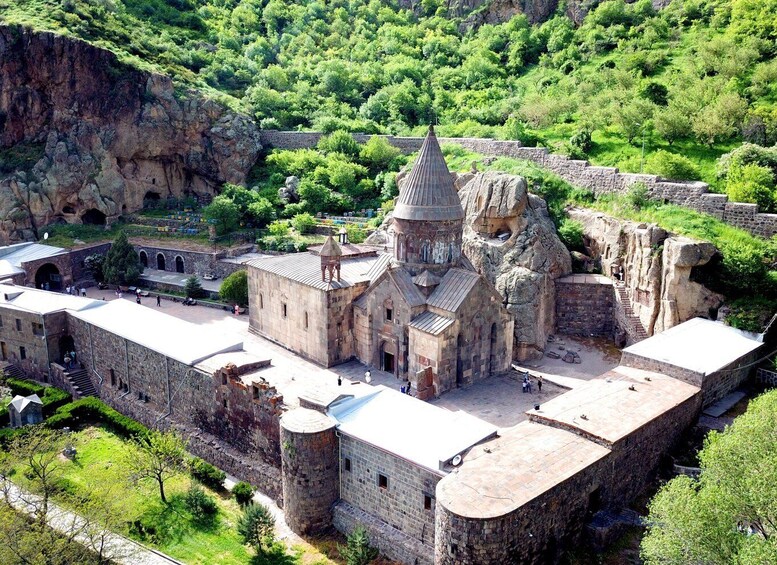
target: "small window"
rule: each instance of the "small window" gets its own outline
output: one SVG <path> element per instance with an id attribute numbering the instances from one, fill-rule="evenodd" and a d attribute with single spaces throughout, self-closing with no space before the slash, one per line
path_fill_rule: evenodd
<path id="1" fill-rule="evenodd" d="M 227 377 L 226 373 L 223 373 L 222 371 L 222 385 L 227 385 Z"/>
<path id="2" fill-rule="evenodd" d="M 263 309 L 263 296 L 260 292 L 259 297 L 259 308 L 262 309 Z"/>
<path id="3" fill-rule="evenodd" d="M 42 336 L 44 335 L 44 331 L 43 324 L 35 322 L 32 322 L 31 325 L 33 334 L 37 336 Z"/>
<path id="4" fill-rule="evenodd" d="M 385 314 L 386 320 L 387 321 L 392 321 L 393 319 L 393 309 L 391 308 L 386 308 Z"/>
<path id="5" fill-rule="evenodd" d="M 18 319 L 15 320 L 16 324 L 16 330 L 18 331 L 22 331 L 22 323 L 21 319 L 16 318 Z"/>
<path id="6" fill-rule="evenodd" d="M 260 397 L 260 390 L 258 386 L 256 385 L 252 385 L 253 399 L 259 399 Z"/>
<path id="7" fill-rule="evenodd" d="M 24 346 L 20 346 L 20 359 L 22 360 L 26 359 L 26 349 Z"/>
<path id="8" fill-rule="evenodd" d="M 424 509 L 427 510 L 431 510 L 432 508 L 432 497 L 428 495 L 424 495 Z"/>
<path id="9" fill-rule="evenodd" d="M 286 303 L 282 303 L 282 315 L 285 319 L 287 316 L 287 305 Z"/>
<path id="10" fill-rule="evenodd" d="M 116 386 L 116 379 L 114 369 L 110 369 L 110 376 L 111 386 Z"/>
<path id="11" fill-rule="evenodd" d="M 385 475 L 379 473 L 378 476 L 378 484 L 379 488 L 383 489 L 387 489 L 388 487 L 388 477 Z"/>
<path id="12" fill-rule="evenodd" d="M 0 328 L 4 327 L 3 326 L 2 316 L 0 316 Z"/>
<path id="13" fill-rule="evenodd" d="M 307 329 L 308 329 L 309 323 L 309 319 L 307 310 L 304 314 L 304 328 Z"/>
<path id="14" fill-rule="evenodd" d="M 223 404 L 223 408 L 227 409 L 228 407 L 228 403 L 227 399 L 223 399 L 222 404 Z"/>
<path id="15" fill-rule="evenodd" d="M 139 391 L 138 392 L 138 400 L 143 400 L 143 393 Z"/>
<path id="16" fill-rule="evenodd" d="M 351 470 L 351 459 L 347 457 L 346 457 L 344 462 L 345 470 L 345 471 L 350 472 Z"/>

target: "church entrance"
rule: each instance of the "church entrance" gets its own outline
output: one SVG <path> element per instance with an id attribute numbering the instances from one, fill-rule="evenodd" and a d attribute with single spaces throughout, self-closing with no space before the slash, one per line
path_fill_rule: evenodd
<path id="1" fill-rule="evenodd" d="M 386 350 L 391 348 L 391 344 L 384 342 L 381 346 L 380 354 L 381 370 L 390 373 L 395 374 L 396 366 L 396 358 L 393 350 Z"/>

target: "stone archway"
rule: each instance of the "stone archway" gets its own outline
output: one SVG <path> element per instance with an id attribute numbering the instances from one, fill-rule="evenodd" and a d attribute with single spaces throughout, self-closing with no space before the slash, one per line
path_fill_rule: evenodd
<path id="1" fill-rule="evenodd" d="M 398 367 L 396 347 L 391 343 L 385 341 L 381 343 L 380 350 L 380 370 L 396 375 Z"/>
<path id="2" fill-rule="evenodd" d="M 157 269 L 162 271 L 166 270 L 165 265 L 165 257 L 162 253 L 158 253 L 156 258 L 157 264 Z"/>
<path id="3" fill-rule="evenodd" d="M 96 225 L 106 225 L 107 216 L 102 212 L 97 209 L 93 208 L 88 210 L 81 216 L 81 220 L 83 224 Z"/>
<path id="4" fill-rule="evenodd" d="M 57 266 L 51 263 L 45 263 L 38 268 L 35 274 L 35 284 L 36 288 L 41 288 L 49 290 L 62 290 L 62 276 Z"/>
<path id="5" fill-rule="evenodd" d="M 148 256 L 146 252 L 147 251 L 141 250 L 139 253 L 139 259 L 144 268 L 148 268 Z"/>
<path id="6" fill-rule="evenodd" d="M 178 255 L 175 259 L 175 269 L 177 273 L 183 273 L 185 272 L 184 265 L 184 260 L 182 256 Z"/>

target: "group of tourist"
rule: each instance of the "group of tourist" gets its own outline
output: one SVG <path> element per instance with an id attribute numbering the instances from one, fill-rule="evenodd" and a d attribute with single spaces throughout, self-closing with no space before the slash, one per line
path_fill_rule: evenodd
<path id="1" fill-rule="evenodd" d="M 71 369 L 76 367 L 76 353 L 74 350 L 69 352 L 66 351 L 64 355 L 63 362 L 66 369 Z"/>
<path id="2" fill-rule="evenodd" d="M 69 295 L 86 297 L 87 296 L 85 287 L 78 287 L 74 285 L 72 286 L 68 285 L 65 289 L 65 293 Z M 48 283 L 46 283 L 45 289 L 48 290 Z"/>
<path id="3" fill-rule="evenodd" d="M 532 393 L 532 383 L 529 377 L 529 373 L 525 372 L 523 376 L 522 389 L 522 393 Z M 542 390 L 543 380 L 542 375 L 538 375 L 536 378 L 537 389 L 540 394 Z"/>

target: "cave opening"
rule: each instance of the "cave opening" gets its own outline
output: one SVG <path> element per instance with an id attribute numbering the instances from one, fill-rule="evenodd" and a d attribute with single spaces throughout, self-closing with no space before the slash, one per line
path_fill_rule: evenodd
<path id="1" fill-rule="evenodd" d="M 82 215 L 81 219 L 83 224 L 96 225 L 106 225 L 106 220 L 107 218 L 105 214 L 99 210 L 93 208 L 88 210 Z"/>

